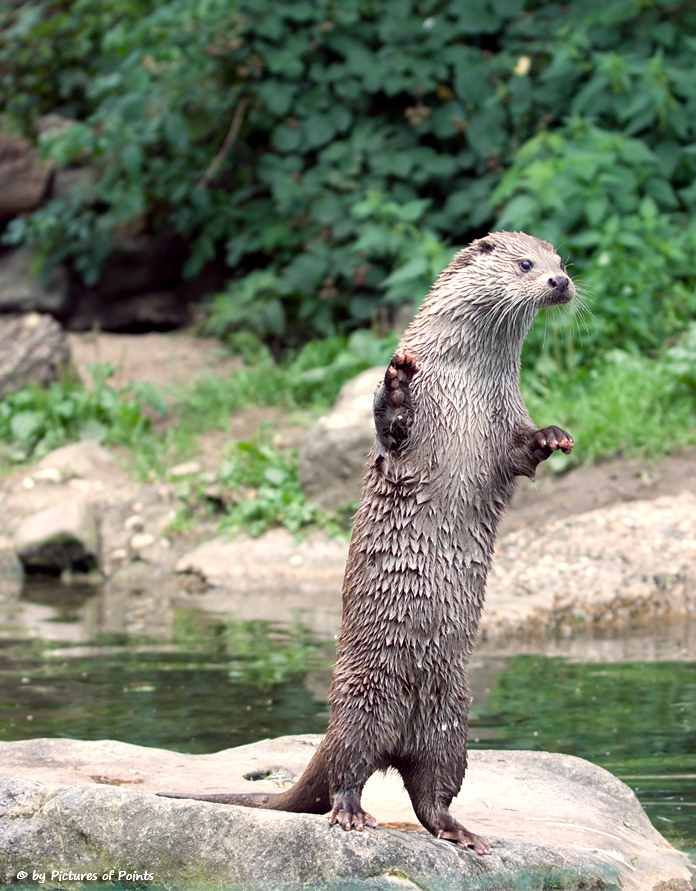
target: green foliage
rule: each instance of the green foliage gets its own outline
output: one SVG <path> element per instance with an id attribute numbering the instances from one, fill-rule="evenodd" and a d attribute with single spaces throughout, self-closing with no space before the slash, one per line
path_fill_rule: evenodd
<path id="1" fill-rule="evenodd" d="M 494 195 L 507 225 L 519 222 L 572 248 L 578 270 L 601 311 L 586 350 L 617 346 L 625 323 L 637 348 L 653 348 L 680 329 L 693 306 L 693 230 L 685 221 L 696 200 L 696 42 L 696 10 L 689 4 L 646 4 L 633 0 L 551 2 L 427 0 L 318 0 L 313 4 L 276 0 L 122 0 L 114 5 L 88 0 L 33 0 L 4 10 L 0 36 L 1 104 L 10 122 L 33 134 L 38 114 L 60 106 L 78 122 L 42 137 L 43 150 L 60 165 L 89 164 L 98 172 L 94 191 L 57 199 L 10 229 L 9 240 L 36 243 L 48 265 L 69 260 L 88 282 L 95 282 L 112 246 L 112 235 L 125 227 L 178 232 L 188 244 L 187 275 L 222 253 L 235 278 L 214 307 L 211 325 L 221 333 L 248 328 L 264 339 L 289 343 L 363 326 L 389 303 L 418 301 L 448 256 L 446 244 L 463 244 L 496 221 L 491 196 L 511 164 L 514 172 Z"/>
<path id="2" fill-rule="evenodd" d="M 344 511 L 328 514 L 321 512 L 306 501 L 297 477 L 297 451 L 281 450 L 270 444 L 268 436 L 262 430 L 256 440 L 231 443 L 217 471 L 201 473 L 177 483 L 177 493 L 187 506 L 174 522 L 173 530 L 184 528 L 202 512 L 214 513 L 219 517 L 221 531 L 243 532 L 256 537 L 273 526 L 281 526 L 296 534 L 311 527 L 321 527 L 334 534 L 345 532 L 349 525 L 350 506 Z"/>
<path id="3" fill-rule="evenodd" d="M 540 134 L 523 146 L 492 197 L 499 202 L 506 201 L 498 219 L 497 227 L 528 230 L 562 247 L 579 271 L 576 281 L 590 300 L 592 318 L 576 344 L 580 352 L 565 367 L 598 355 L 601 351 L 619 347 L 654 352 L 668 339 L 683 329 L 696 312 L 696 223 L 686 215 L 657 155 L 638 139 L 590 126 L 576 119 L 560 131 Z M 539 353 L 539 327 L 528 349 L 531 354 Z"/>
<path id="4" fill-rule="evenodd" d="M 3 456 L 17 462 L 40 458 L 48 452 L 71 441 L 86 440 L 136 446 L 144 439 L 150 429 L 152 413 L 164 414 L 167 407 L 157 389 L 145 384 L 138 384 L 118 390 L 106 383 L 115 371 L 115 366 L 89 366 L 94 382 L 94 387 L 87 387 L 68 378 L 44 387 L 35 385 L 6 395 L 0 403 L 0 440 Z"/>
<path id="5" fill-rule="evenodd" d="M 434 231 L 418 226 L 430 202 L 426 200 L 414 200 L 404 204 L 386 200 L 381 193 L 372 191 L 349 208 L 352 217 L 361 224 L 343 255 L 347 265 L 342 272 L 362 289 L 353 295 L 347 309 L 352 319 L 360 323 L 377 322 L 384 306 L 417 303 L 429 290 L 433 281 L 451 259 L 453 253 Z M 331 306 L 338 295 L 335 275 L 320 280 L 327 268 L 328 252 L 323 248 L 282 269 L 255 270 L 239 280 L 232 281 L 224 292 L 213 299 L 209 317 L 204 327 L 205 332 L 224 338 L 241 329 L 251 330 L 259 337 L 281 339 L 290 335 L 289 318 L 306 319 L 311 311 L 311 324 L 329 336 L 337 328 Z M 317 300 L 310 301 L 309 294 L 320 285 Z"/>
<path id="6" fill-rule="evenodd" d="M 549 468 L 561 472 L 578 463 L 586 464 L 603 457 L 639 455 L 657 457 L 682 447 L 696 445 L 694 390 L 684 385 L 685 374 L 694 375 L 694 352 L 689 352 L 690 361 L 685 368 L 681 360 L 666 358 L 660 362 L 616 350 L 607 354 L 605 362 L 572 378 L 559 378 L 555 364 L 550 360 L 539 364 L 534 375 L 523 376 L 523 394 L 531 416 L 542 427 L 552 422 L 571 432 L 577 445 L 572 455 L 561 460 L 551 459 Z"/>
<path id="7" fill-rule="evenodd" d="M 191 389 L 177 396 L 175 411 L 181 425 L 197 431 L 224 427 L 231 412 L 252 405 L 278 406 L 286 409 L 307 408 L 326 410 L 333 404 L 341 387 L 358 373 L 371 367 L 388 364 L 398 344 L 398 338 L 392 331 L 380 338 L 365 330 L 357 330 L 347 337 L 339 335 L 307 343 L 300 352 L 276 362 L 256 344 L 256 350 L 252 349 L 252 343 L 247 340 L 247 348 L 255 355 L 255 361 L 226 378 L 203 377 Z"/>
<path id="8" fill-rule="evenodd" d="M 297 478 L 296 453 L 281 452 L 263 443 L 240 442 L 236 445 L 229 458 L 222 464 L 219 475 L 225 498 L 226 516 L 222 527 L 234 530 L 243 529 L 252 535 L 259 535 L 269 527 L 279 525 L 297 533 L 302 527 L 322 521 L 322 514 L 306 502 Z"/>

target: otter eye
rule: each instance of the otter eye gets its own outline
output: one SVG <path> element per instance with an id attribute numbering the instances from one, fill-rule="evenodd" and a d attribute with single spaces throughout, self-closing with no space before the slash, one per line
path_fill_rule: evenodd
<path id="1" fill-rule="evenodd" d="M 566 267 L 563 261 L 561 261 L 560 266 L 561 271 L 564 272 L 566 271 Z"/>
<path id="2" fill-rule="evenodd" d="M 533 267 L 533 263 L 530 259 L 525 259 L 520 262 L 520 267 L 523 272 L 529 272 Z"/>

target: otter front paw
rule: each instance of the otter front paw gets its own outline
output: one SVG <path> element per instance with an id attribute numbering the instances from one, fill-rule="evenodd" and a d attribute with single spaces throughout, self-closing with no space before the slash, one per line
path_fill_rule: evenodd
<path id="1" fill-rule="evenodd" d="M 420 367 L 418 363 L 410 353 L 403 351 L 399 351 L 394 356 L 385 374 L 385 387 L 392 405 L 397 408 L 402 405 L 407 397 L 411 380 Z"/>
<path id="2" fill-rule="evenodd" d="M 346 794 L 338 796 L 334 799 L 334 805 L 329 816 L 329 824 L 333 825 L 338 823 L 344 830 L 348 831 L 353 828 L 361 832 L 366 827 L 377 828 L 377 821 L 361 807 L 360 796 L 350 793 Z"/>
<path id="3" fill-rule="evenodd" d="M 534 459 L 538 462 L 544 461 L 555 451 L 559 450 L 566 454 L 570 454 L 574 445 L 574 441 L 570 435 L 556 426 L 550 426 L 537 431 L 533 437 L 532 454 Z"/>
<path id="4" fill-rule="evenodd" d="M 415 358 L 409 353 L 403 350 L 396 353 L 386 371 L 383 385 L 376 394 L 374 404 L 374 417 L 376 430 L 380 446 L 380 456 L 391 450 L 399 451 L 407 438 L 413 417 L 413 405 L 410 393 L 410 383 L 420 367 Z"/>

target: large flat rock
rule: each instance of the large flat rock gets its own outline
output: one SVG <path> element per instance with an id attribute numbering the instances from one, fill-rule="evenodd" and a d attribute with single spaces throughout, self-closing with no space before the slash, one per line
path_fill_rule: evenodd
<path id="1" fill-rule="evenodd" d="M 669 845 L 651 825 L 632 791 L 608 772 L 576 757 L 528 752 L 474 751 L 462 794 L 453 803 L 452 812 L 470 828 L 489 837 L 494 854 L 484 858 L 421 832 L 397 775 L 373 776 L 365 790 L 364 803 L 380 822 L 379 829 L 347 833 L 318 816 L 288 814 L 156 797 L 156 791 L 259 791 L 276 789 L 283 778 L 298 776 L 321 738 L 309 735 L 262 742 L 209 755 L 193 756 L 110 741 L 87 742 L 63 739 L 0 743 L 0 864 L 0 881 L 11 882 L 24 870 L 29 884 L 34 870 L 102 874 L 121 869 L 151 876 L 143 884 L 169 887 L 271 889 L 309 887 L 362 889 L 417 888 L 435 891 L 474 889 L 625 889 L 629 891 L 688 891 L 692 888 L 687 858 Z M 278 780 L 249 781 L 243 775 L 271 770 Z M 62 888 L 76 887 L 69 878 L 59 881 Z"/>

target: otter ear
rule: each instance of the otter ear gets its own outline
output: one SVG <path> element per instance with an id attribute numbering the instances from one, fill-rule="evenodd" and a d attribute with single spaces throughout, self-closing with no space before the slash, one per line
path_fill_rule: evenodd
<path id="1" fill-rule="evenodd" d="M 473 242 L 461 251 L 455 256 L 451 265 L 453 269 L 461 269 L 473 264 L 476 260 L 477 254 L 487 254 L 492 253 L 495 249 L 495 242 L 483 238 Z"/>

